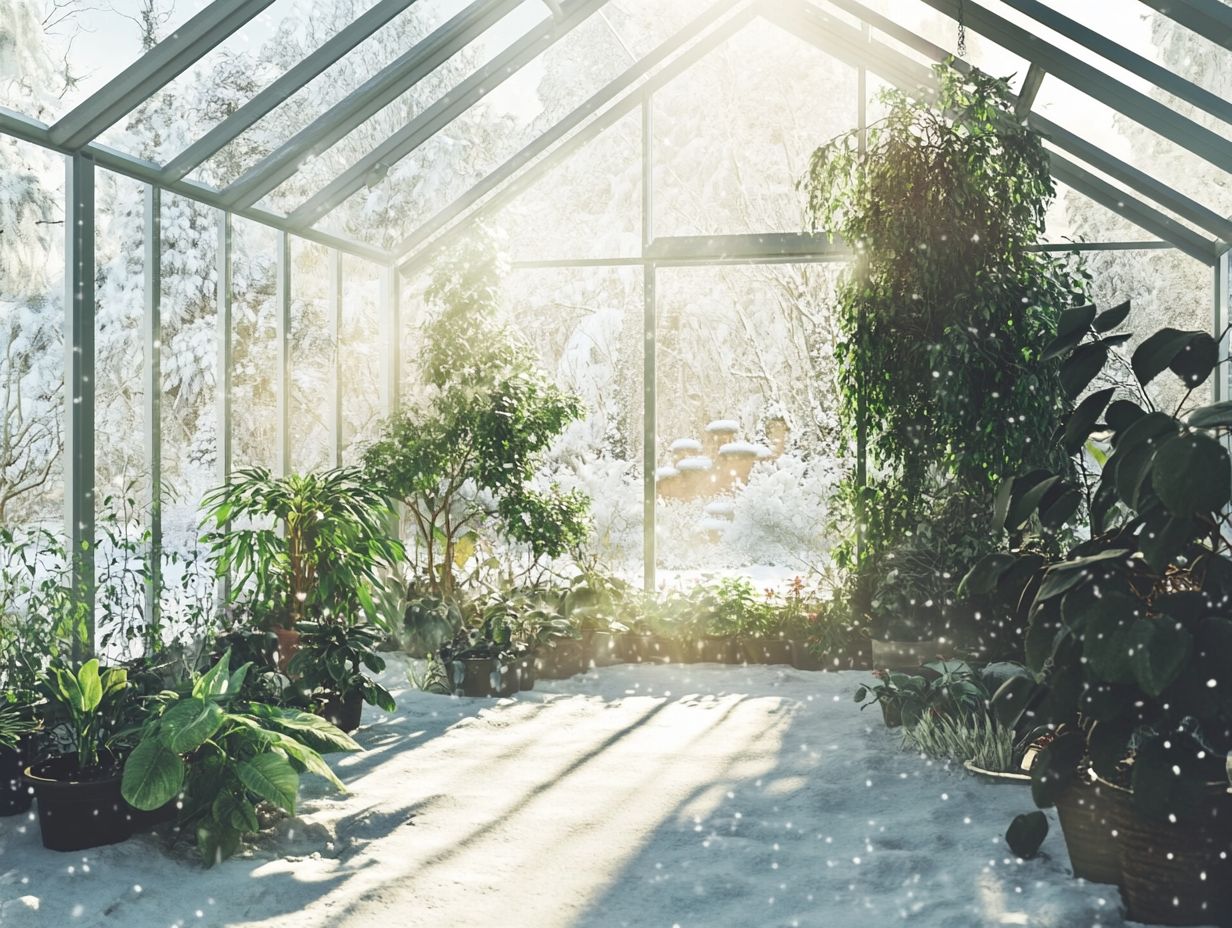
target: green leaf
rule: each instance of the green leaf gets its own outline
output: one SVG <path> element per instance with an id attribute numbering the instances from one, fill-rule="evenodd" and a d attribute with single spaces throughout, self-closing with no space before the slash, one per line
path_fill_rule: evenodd
<path id="1" fill-rule="evenodd" d="M 258 796 L 289 813 L 294 815 L 300 777 L 289 762 L 281 756 L 271 753 L 264 753 L 239 763 L 235 769 L 237 777 L 244 786 Z"/>
<path id="2" fill-rule="evenodd" d="M 1211 338 L 1206 333 L 1199 331 L 1182 331 L 1166 326 L 1145 339 L 1134 352 L 1131 361 L 1133 371 L 1140 384 L 1145 386 L 1166 369 L 1170 367 L 1194 341 L 1203 338 Z M 1183 366 L 1190 362 L 1181 361 Z M 1199 349 L 1200 355 L 1204 349 Z"/>
<path id="3" fill-rule="evenodd" d="M 250 714 L 271 728 L 282 730 L 320 753 L 357 751 L 361 749 L 358 743 L 335 726 L 319 716 L 291 709 L 279 708 L 261 704 L 254 704 L 249 707 Z"/>
<path id="4" fill-rule="evenodd" d="M 1015 479 L 1006 479 L 1001 481 L 995 493 L 992 526 L 994 530 L 999 531 L 1004 529 L 1009 507 L 1014 495 Z"/>
<path id="5" fill-rule="evenodd" d="M 1040 523 L 1049 528 L 1059 528 L 1076 514 L 1082 504 L 1082 494 L 1077 488 L 1069 487 L 1040 510 Z"/>
<path id="6" fill-rule="evenodd" d="M 1158 573 L 1163 574 L 1166 570 L 1186 548 L 1199 532 L 1199 525 L 1193 519 L 1170 516 L 1165 510 L 1157 507 L 1148 518 L 1139 537 L 1139 546 L 1150 567 Z"/>
<path id="7" fill-rule="evenodd" d="M 1201 332 L 1196 334 L 1173 359 L 1169 366 L 1170 370 L 1178 376 L 1187 387 L 1193 388 L 1204 382 L 1211 374 L 1218 362 L 1218 345 L 1213 337 L 1209 333 Z"/>
<path id="8" fill-rule="evenodd" d="M 1088 333 L 1092 322 L 1096 315 L 1096 307 L 1091 305 L 1066 309 L 1059 318 L 1056 335 L 1044 350 L 1041 356 L 1041 361 L 1048 361 L 1069 353 L 1072 349 L 1076 347 Z"/>
<path id="9" fill-rule="evenodd" d="M 1012 821 L 1005 835 L 1007 844 L 1016 857 L 1023 859 L 1031 859 L 1035 857 L 1048 834 L 1049 826 L 1046 815 L 1040 810 L 1016 816 Z"/>
<path id="10" fill-rule="evenodd" d="M 345 785 L 319 754 L 288 735 L 276 733 L 275 745 L 285 751 L 292 759 L 300 764 L 305 770 L 323 778 L 341 792 L 347 792 Z"/>
<path id="11" fill-rule="evenodd" d="M 227 689 L 231 650 L 229 647 L 216 664 L 195 681 L 192 690 L 192 695 L 199 698 L 216 697 L 224 694 Z"/>
<path id="12" fill-rule="evenodd" d="M 227 824 L 211 819 L 198 826 L 196 834 L 198 851 L 204 866 L 211 867 L 232 856 L 239 850 L 241 834 Z"/>
<path id="13" fill-rule="evenodd" d="M 1185 517 L 1209 513 L 1216 513 L 1228 503 L 1232 489 L 1232 464 L 1227 451 L 1219 441 L 1203 433 L 1190 433 L 1172 438 L 1157 450 L 1152 463 L 1151 474 L 1152 484 L 1161 501 L 1176 516 Z"/>
<path id="14" fill-rule="evenodd" d="M 1011 729 L 1016 727 L 1025 713 L 1030 709 L 1032 701 L 1039 689 L 1039 685 L 1030 676 L 1021 675 L 1011 677 L 1001 684 L 991 698 L 990 706 L 994 716 L 1003 727 Z"/>
<path id="15" fill-rule="evenodd" d="M 1187 418 L 1187 423 L 1193 428 L 1209 428 L 1232 427 L 1232 401 L 1223 401 L 1201 407 L 1193 411 Z"/>
<path id="16" fill-rule="evenodd" d="M 1093 328 L 1101 334 L 1112 330 L 1123 324 L 1129 316 L 1131 305 L 1129 300 L 1098 314 L 1093 321 Z"/>
<path id="17" fill-rule="evenodd" d="M 1006 527 L 1012 530 L 1016 529 L 1029 520 L 1036 511 L 1041 501 L 1048 492 L 1062 480 L 1059 476 L 1051 475 L 1032 483 L 1020 483 L 1021 493 L 1016 490 L 1015 497 L 1010 506 L 1006 521 Z M 1024 481 L 1029 478 L 1020 478 Z"/>
<path id="18" fill-rule="evenodd" d="M 1115 392 L 1115 388 L 1107 388 L 1095 392 L 1084 398 L 1069 416 L 1065 426 L 1062 443 L 1067 453 L 1072 455 L 1078 453 L 1086 442 Z"/>
<path id="19" fill-rule="evenodd" d="M 985 595 L 994 591 L 1000 578 L 1018 560 L 1014 555 L 1001 552 L 996 552 L 984 556 L 969 570 L 960 583 L 957 591 L 959 596 Z"/>
<path id="20" fill-rule="evenodd" d="M 177 753 L 156 737 L 146 737 L 136 747 L 125 762 L 121 782 L 121 791 L 125 800 L 136 809 L 150 811 L 160 808 L 175 798 L 183 787 L 186 771 L 185 764 Z"/>
<path id="21" fill-rule="evenodd" d="M 1134 645 L 1133 629 L 1142 612 L 1141 603 L 1129 595 L 1115 591 L 1106 591 L 1085 606 L 1086 623 L 1083 638 L 1083 655 L 1092 673 L 1096 678 L 1109 682 L 1128 682 L 1134 679 L 1133 653 Z"/>
<path id="22" fill-rule="evenodd" d="M 1101 343 L 1093 343 L 1080 346 L 1063 364 L 1060 373 L 1060 382 L 1067 395 L 1072 399 L 1081 394 L 1102 369 L 1107 361 L 1108 349 L 1106 345 Z"/>
<path id="23" fill-rule="evenodd" d="M 1059 735 L 1041 751 L 1032 767 L 1032 795 L 1037 807 L 1046 808 L 1055 805 L 1056 800 L 1070 784 L 1076 775 L 1078 766 L 1085 753 L 1085 739 L 1078 731 L 1069 730 Z"/>
<path id="24" fill-rule="evenodd" d="M 1133 625 L 1129 640 L 1132 650 L 1132 669 L 1139 686 L 1150 696 L 1159 696 L 1177 677 L 1189 655 L 1192 645 L 1192 636 L 1170 618 L 1154 619 L 1140 619 Z"/>
<path id="25" fill-rule="evenodd" d="M 1141 407 L 1129 400 L 1114 400 L 1108 407 L 1105 413 L 1105 421 L 1118 435 L 1139 419 L 1148 414 Z"/>
<path id="26" fill-rule="evenodd" d="M 225 718 L 223 710 L 215 702 L 206 702 L 196 697 L 185 697 L 170 708 L 159 721 L 159 733 L 168 746 L 177 754 L 186 754 L 195 750 L 218 731 Z"/>
<path id="27" fill-rule="evenodd" d="M 80 709 L 84 712 L 92 712 L 97 709 L 102 700 L 103 688 L 99 672 L 99 663 L 97 659 L 91 659 L 82 665 L 77 675 L 77 680 L 81 696 Z"/>

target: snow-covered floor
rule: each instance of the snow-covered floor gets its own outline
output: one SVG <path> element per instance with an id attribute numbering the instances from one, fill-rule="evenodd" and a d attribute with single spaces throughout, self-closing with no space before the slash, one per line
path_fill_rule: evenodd
<path id="1" fill-rule="evenodd" d="M 1002 838 L 1011 815 L 1032 808 L 1026 788 L 991 784 L 904 753 L 874 708 L 862 713 L 850 698 L 861 673 L 813 674 L 781 667 L 614 666 L 506 700 L 460 700 L 401 689 L 393 716 L 369 710 L 358 738 L 367 750 L 337 764 L 352 793 L 337 797 L 310 783 L 299 815 L 245 856 L 203 871 L 185 848 L 166 851 L 155 836 L 73 855 L 44 851 L 33 820 L 0 818 L 0 923 L 4 928 L 262 926 L 441 928 L 771 928 L 791 926 L 838 928 L 905 922 L 917 926 L 1123 925 L 1116 889 L 1073 881 L 1055 819 L 1042 860 L 1012 860 Z"/>

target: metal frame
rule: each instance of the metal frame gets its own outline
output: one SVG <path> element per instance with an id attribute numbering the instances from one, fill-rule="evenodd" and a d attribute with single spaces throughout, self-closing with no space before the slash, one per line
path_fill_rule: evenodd
<path id="1" fill-rule="evenodd" d="M 643 576 L 643 589 L 648 594 L 657 588 L 657 535 L 656 514 L 657 492 L 657 341 L 658 319 L 657 290 L 657 264 L 650 259 L 643 267 Z M 641 215 L 643 256 L 648 256 L 654 243 L 654 102 L 652 93 L 646 93 L 641 102 Z"/>
<path id="2" fill-rule="evenodd" d="M 216 360 L 215 401 L 216 457 L 215 464 L 216 478 L 221 486 L 229 482 L 233 469 L 233 426 L 232 403 L 233 367 L 233 293 L 232 262 L 234 238 L 232 217 L 230 213 L 220 210 L 217 215 L 216 275 L 217 279 L 216 304 Z M 230 577 L 229 573 L 219 579 L 219 597 L 222 602 L 229 601 Z"/>
<path id="3" fill-rule="evenodd" d="M 145 421 L 145 463 L 149 488 L 148 506 L 149 532 L 145 616 L 147 623 L 157 627 L 161 611 L 162 539 L 162 444 L 161 411 L 162 390 L 161 361 L 161 189 L 155 186 L 147 186 L 145 193 L 144 226 L 144 298 L 143 331 L 145 376 L 143 402 Z"/>
<path id="4" fill-rule="evenodd" d="M 936 91 L 929 69 L 870 35 L 870 28 L 962 71 L 970 68 L 947 51 L 854 0 L 828 0 L 861 23 L 857 29 L 808 1 L 720 0 L 411 232 L 392 250 L 321 229 L 317 225 L 369 181 L 393 167 L 603 6 L 606 0 L 542 0 L 550 16 L 285 215 L 254 205 L 295 173 L 306 158 L 322 152 L 450 59 L 518 5 L 522 0 L 475 0 L 222 190 L 187 178 L 193 171 L 417 1 L 380 0 L 164 165 L 99 145 L 96 138 L 270 5 L 274 0 L 217 0 L 52 126 L 0 107 L 0 132 L 66 155 L 65 434 L 65 529 L 76 558 L 76 596 L 93 603 L 94 463 L 94 185 L 98 167 L 146 183 L 145 458 L 150 477 L 151 559 L 157 562 L 161 544 L 161 397 L 160 208 L 163 191 L 218 208 L 217 430 L 219 480 L 232 474 L 232 279 L 233 215 L 252 220 L 278 231 L 278 469 L 291 468 L 291 284 L 293 235 L 329 248 L 329 322 L 336 346 L 329 407 L 332 458 L 340 464 L 343 450 L 341 339 L 344 253 L 376 264 L 382 271 L 382 408 L 389 415 L 399 408 L 402 358 L 401 272 L 417 268 L 480 217 L 492 215 L 601 133 L 640 108 L 642 124 L 642 246 L 637 256 L 521 261 L 517 267 L 643 267 L 645 584 L 655 581 L 655 400 L 658 269 L 676 266 L 848 260 L 846 246 L 824 237 L 794 234 L 656 237 L 654 230 L 653 94 L 760 15 L 858 69 L 860 135 L 865 128 L 866 68 L 912 93 Z M 1050 140 L 1053 175 L 1161 240 L 1040 245 L 1044 251 L 1174 248 L 1213 267 L 1213 326 L 1221 334 L 1232 320 L 1230 307 L 1232 220 L 1032 111 L 1035 96 L 1047 76 L 1064 81 L 1226 172 L 1232 172 L 1232 148 L 1222 136 L 972 0 L 924 0 L 930 6 L 1031 62 L 1016 102 L 1016 113 Z M 1003 0 L 1012 9 L 1225 124 L 1232 124 L 1232 103 L 1035 0 Z M 1232 49 L 1232 7 L 1218 0 L 1141 0 L 1147 5 L 1224 48 Z M 93 647 L 93 612 L 90 608 L 83 646 Z M 1217 398 L 1228 398 L 1231 384 L 1215 384 Z M 158 615 L 154 582 L 147 610 Z"/>

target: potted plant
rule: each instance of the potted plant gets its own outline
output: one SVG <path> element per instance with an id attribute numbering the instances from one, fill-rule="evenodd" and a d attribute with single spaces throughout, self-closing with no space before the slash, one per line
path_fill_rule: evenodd
<path id="1" fill-rule="evenodd" d="M 121 760 L 117 741 L 127 721 L 128 680 L 125 671 L 114 668 L 101 673 L 98 659 L 90 659 L 75 671 L 59 663 L 52 663 L 41 686 L 45 702 L 39 706 L 45 727 L 71 749 L 25 768 L 24 776 L 37 801 L 43 845 L 51 850 L 73 851 L 126 840 L 131 832 L 127 809 L 120 791 Z"/>
<path id="2" fill-rule="evenodd" d="M 301 622 L 297 627 L 301 634 L 299 649 L 289 663 L 288 672 L 299 688 L 320 704 L 320 714 L 329 722 L 348 734 L 359 728 L 364 702 L 390 712 L 395 711 L 396 706 L 391 693 L 367 674 L 383 672 L 386 661 L 376 652 L 382 638 L 371 626 L 333 621 Z"/>
<path id="3" fill-rule="evenodd" d="M 362 611 L 371 616 L 375 611 L 371 590 L 379 582 L 381 570 L 395 565 L 403 558 L 403 547 L 389 535 L 393 513 L 386 500 L 357 469 L 345 468 L 324 472 L 275 477 L 265 468 L 238 470 L 230 482 L 205 496 L 202 525 L 209 529 L 205 537 L 219 576 L 232 575 L 232 603 L 243 605 L 279 637 L 279 666 L 285 670 L 299 642 L 299 620 L 331 617 L 353 620 Z"/>
<path id="4" fill-rule="evenodd" d="M 1065 313 L 1051 348 L 1073 402 L 1060 431 L 1066 452 L 1091 450 L 1078 477 L 1040 469 L 1004 482 L 998 494 L 993 520 L 1008 532 L 1011 548 L 979 561 L 963 583 L 979 590 L 1015 589 L 1028 619 L 1025 640 L 1027 663 L 1040 677 L 1029 711 L 1061 732 L 1035 765 L 1032 788 L 1037 805 L 1053 805 L 1089 764 L 1111 803 L 1111 818 L 1118 835 L 1122 890 L 1130 919 L 1171 924 L 1227 923 L 1232 917 L 1232 806 L 1225 759 L 1232 748 L 1232 674 L 1226 657 L 1232 647 L 1232 623 L 1225 606 L 1232 594 L 1232 548 L 1224 528 L 1232 489 L 1232 466 L 1226 446 L 1232 431 L 1232 403 L 1222 402 L 1191 410 L 1160 411 L 1145 387 L 1169 370 L 1191 394 L 1225 364 L 1216 339 L 1208 333 L 1164 328 L 1139 343 L 1128 363 L 1136 384 L 1099 388 L 1078 401 L 1096 376 L 1107 373 L 1128 335 L 1116 331 L 1129 315 L 1128 303 L 1101 312 L 1089 305 Z M 1056 531 L 1087 516 L 1091 535 L 1055 558 L 1020 548 L 1021 538 L 1044 529 Z M 1023 704 L 1025 684 L 1007 684 L 1000 700 Z"/>
<path id="5" fill-rule="evenodd" d="M 180 826 L 195 837 L 202 861 L 209 866 L 236 853 L 244 835 L 260 831 L 262 805 L 294 815 L 301 773 L 310 772 L 323 778 L 341 792 L 346 789 L 323 759 L 323 753 L 360 750 L 351 738 L 320 717 L 297 710 L 248 701 L 243 695 L 248 664 L 231 671 L 229 652 L 182 692 L 163 693 L 142 726 L 135 746 L 123 766 L 122 796 L 134 809 L 153 811 L 178 801 Z"/>
<path id="6" fill-rule="evenodd" d="M 0 816 L 16 815 L 29 809 L 32 797 L 22 778 L 23 768 L 34 761 L 34 743 L 33 736 L 39 726 L 27 708 L 14 703 L 0 702 Z"/>

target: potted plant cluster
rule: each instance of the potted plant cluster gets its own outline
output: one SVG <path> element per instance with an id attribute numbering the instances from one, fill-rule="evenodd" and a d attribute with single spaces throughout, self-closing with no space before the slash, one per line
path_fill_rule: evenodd
<path id="1" fill-rule="evenodd" d="M 346 733 L 354 732 L 360 725 L 363 705 L 367 703 L 389 712 L 396 710 L 392 694 L 368 674 L 380 674 L 387 664 L 377 651 L 382 637 L 372 626 L 329 620 L 316 622 L 301 622 L 296 626 L 301 636 L 298 650 L 288 663 L 288 674 L 302 692 L 320 705 L 320 715 Z"/>
<path id="2" fill-rule="evenodd" d="M 1067 453 L 1087 452 L 1092 465 L 1077 478 L 1039 468 L 1002 484 L 993 520 L 1009 532 L 1012 546 L 977 563 L 965 583 L 1018 600 L 1027 619 L 1026 656 L 1038 680 L 1009 682 L 997 695 L 1006 712 L 1023 712 L 1058 732 L 1032 773 L 1036 804 L 1051 806 L 1073 789 L 1097 797 L 1116 837 L 1120 884 L 1130 919 L 1168 924 L 1223 924 L 1232 919 L 1232 806 L 1226 758 L 1232 748 L 1232 622 L 1226 606 L 1232 596 L 1232 560 L 1227 521 L 1232 479 L 1227 443 L 1232 431 L 1232 402 L 1162 411 L 1146 387 L 1163 374 L 1178 377 L 1190 395 L 1226 363 L 1210 333 L 1165 328 L 1144 339 L 1132 353 L 1133 390 L 1108 386 L 1085 392 L 1116 363 L 1130 306 L 1124 304 L 1102 312 L 1089 305 L 1066 312 L 1049 353 L 1061 361 L 1061 375 L 1074 402 L 1059 431 Z M 1086 519 L 1091 532 L 1058 557 L 1047 557 L 1021 540 L 1042 531 L 1055 532 Z M 1091 793 L 1090 770 L 1100 793 Z"/>

